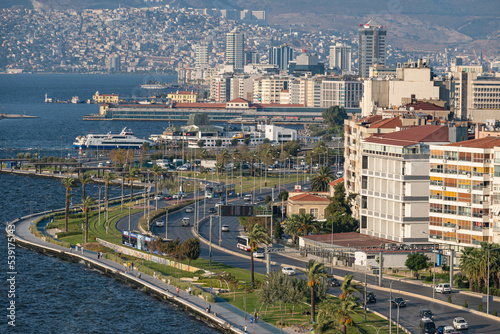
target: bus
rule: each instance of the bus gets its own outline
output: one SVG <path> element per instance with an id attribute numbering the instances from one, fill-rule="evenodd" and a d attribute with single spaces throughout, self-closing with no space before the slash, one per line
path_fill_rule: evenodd
<path id="1" fill-rule="evenodd" d="M 151 246 L 153 242 L 157 239 L 147 235 L 144 235 L 134 231 L 128 231 L 124 230 L 122 233 L 122 244 L 126 246 L 135 248 L 139 250 L 151 251 Z"/>
<path id="2" fill-rule="evenodd" d="M 249 244 L 249 238 L 245 236 L 238 236 L 237 239 L 237 248 L 241 249 L 245 251 L 250 252 L 251 250 L 251 248 Z"/>

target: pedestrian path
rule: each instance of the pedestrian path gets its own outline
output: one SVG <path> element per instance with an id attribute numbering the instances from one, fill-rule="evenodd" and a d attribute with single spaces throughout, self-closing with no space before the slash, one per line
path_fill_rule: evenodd
<path id="1" fill-rule="evenodd" d="M 247 326 L 247 333 L 280 333 L 279 329 L 267 323 L 261 321 L 250 323 L 251 316 L 248 313 L 245 320 L 245 313 L 222 299 L 217 297 L 215 303 L 209 303 L 199 297 L 192 295 L 180 289 L 178 298 L 176 291 L 177 288 L 162 281 L 150 275 L 143 273 L 139 276 L 139 272 L 135 269 L 128 269 L 123 265 L 101 257 L 99 258 L 96 252 L 85 250 L 71 250 L 45 241 L 34 236 L 29 230 L 30 220 L 26 219 L 16 223 L 16 227 L 15 236 L 27 242 L 46 248 L 52 249 L 72 256 L 81 258 L 100 266 L 107 270 L 112 270 L 116 273 L 156 291 L 166 296 L 166 298 L 184 305 L 199 313 L 206 312 L 206 308 L 210 306 L 210 314 L 204 314 L 205 317 L 226 328 L 230 327 L 233 332 L 240 333 L 244 333 L 244 327 Z"/>

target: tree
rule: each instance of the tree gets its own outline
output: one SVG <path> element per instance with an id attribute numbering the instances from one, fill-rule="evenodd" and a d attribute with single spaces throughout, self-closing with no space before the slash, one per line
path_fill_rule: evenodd
<path id="1" fill-rule="evenodd" d="M 322 310 L 324 309 L 320 309 L 318 316 L 315 323 L 313 324 L 312 325 L 314 332 L 320 334 L 335 333 L 336 323 L 336 321 L 326 312 Z"/>
<path id="2" fill-rule="evenodd" d="M 200 140 L 197 142 L 197 146 L 201 149 L 203 148 L 205 144 L 205 140 Z"/>
<path id="3" fill-rule="evenodd" d="M 61 181 L 66 190 L 65 199 L 65 232 L 68 232 L 69 209 L 69 206 L 70 200 L 72 196 L 71 192 L 76 183 L 76 179 L 71 177 L 66 177 Z"/>
<path id="4" fill-rule="evenodd" d="M 91 175 L 87 172 L 85 172 L 81 174 L 79 178 L 79 182 L 81 183 L 82 189 L 82 202 L 86 197 L 85 188 L 86 184 L 90 182 L 92 180 Z"/>
<path id="5" fill-rule="evenodd" d="M 311 181 L 311 187 L 312 191 L 325 192 L 327 192 L 329 188 L 329 184 L 333 179 L 334 178 L 333 173 L 330 167 L 322 165 L 319 169 L 317 173 L 313 178 Z"/>
<path id="6" fill-rule="evenodd" d="M 251 283 L 253 287 L 255 285 L 254 280 L 254 259 L 253 252 L 257 251 L 259 243 L 269 243 L 270 241 L 269 237 L 265 229 L 260 224 L 255 224 L 249 232 L 247 236 L 249 239 L 249 245 L 251 248 L 251 253 L 250 257 L 251 261 Z"/>
<path id="7" fill-rule="evenodd" d="M 292 292 L 294 287 L 291 278 L 280 271 L 277 272 L 273 271 L 266 275 L 266 284 L 262 284 L 262 288 L 259 292 L 259 299 L 263 304 L 270 305 L 275 305 L 278 301 L 280 305 L 281 317 L 283 320 L 283 310 L 282 306 L 284 302 L 286 309 L 286 303 L 291 302 Z M 281 321 L 281 326 L 283 325 L 283 321 Z"/>
<path id="8" fill-rule="evenodd" d="M 188 239 L 182 243 L 182 248 L 183 256 L 188 259 L 188 266 L 190 266 L 190 264 L 191 260 L 195 260 L 199 258 L 200 254 L 200 242 L 198 238 L 191 238 L 189 239 Z"/>
<path id="9" fill-rule="evenodd" d="M 321 263 L 314 260 L 309 260 L 306 269 L 305 273 L 307 277 L 308 285 L 310 287 L 311 299 L 311 322 L 314 323 L 315 321 L 315 297 L 314 299 L 315 292 L 314 287 L 320 284 L 321 280 L 326 278 L 327 276 L 325 265 Z"/>
<path id="10" fill-rule="evenodd" d="M 326 124 L 331 128 L 338 126 L 343 126 L 344 122 L 344 120 L 348 118 L 347 112 L 346 112 L 345 108 L 337 106 L 332 106 L 325 110 L 322 114 L 322 116 Z"/>
<path id="11" fill-rule="evenodd" d="M 218 156 L 218 160 L 221 165 L 223 171 L 224 170 L 225 170 L 226 165 L 230 159 L 231 157 L 227 149 L 223 149 L 219 155 Z"/>
<path id="12" fill-rule="evenodd" d="M 407 259 L 405 262 L 405 266 L 409 269 L 414 272 L 417 279 L 419 279 L 419 276 L 418 271 L 428 267 L 428 262 L 430 259 L 428 256 L 423 253 L 413 253 L 408 255 Z"/>
<path id="13" fill-rule="evenodd" d="M 217 139 L 215 142 L 216 147 L 221 147 L 222 145 L 222 140 L 221 139 Z"/>
<path id="14" fill-rule="evenodd" d="M 284 190 L 282 190 L 278 195 L 278 199 L 281 201 L 287 201 L 289 196 L 289 195 L 288 191 Z"/>
<path id="15" fill-rule="evenodd" d="M 132 203 L 133 199 L 133 182 L 138 179 L 137 176 L 138 172 L 137 169 L 131 169 L 129 172 L 129 173 L 126 178 L 126 179 L 130 184 L 130 200 Z"/>
<path id="16" fill-rule="evenodd" d="M 208 157 L 208 153 L 207 153 L 206 149 L 201 149 L 200 152 L 200 158 L 206 161 Z"/>
<path id="17" fill-rule="evenodd" d="M 92 197 L 88 196 L 82 200 L 82 207 L 85 214 L 85 224 L 84 239 L 84 243 L 87 243 L 88 241 L 88 214 L 91 210 L 91 206 L 95 203 L 95 201 Z"/>
<path id="18" fill-rule="evenodd" d="M 152 172 L 154 176 L 155 188 L 155 197 L 157 197 L 158 193 L 158 175 L 159 177 L 162 173 L 162 169 L 160 166 L 156 165 L 155 164 L 152 168 Z"/>
<path id="19" fill-rule="evenodd" d="M 339 182 L 334 187 L 334 196 L 330 198 L 330 202 L 326 209 L 328 215 L 332 215 L 336 213 L 340 213 L 341 214 L 345 213 L 347 215 L 352 215 L 352 202 L 356 199 L 357 194 L 351 194 L 347 196 L 345 191 L 344 182 Z"/>
<path id="20" fill-rule="evenodd" d="M 297 218 L 298 225 L 298 234 L 305 236 L 309 235 L 309 232 L 318 232 L 319 230 L 319 225 L 315 220 L 314 216 L 311 214 L 299 214 Z"/>
<path id="21" fill-rule="evenodd" d="M 239 141 L 239 139 L 237 138 L 232 138 L 231 141 L 230 140 L 232 146 L 237 146 Z"/>
<path id="22" fill-rule="evenodd" d="M 300 226 L 298 217 L 300 216 L 296 214 L 294 214 L 287 218 L 284 223 L 285 225 L 285 233 L 290 234 L 292 237 L 292 241 L 295 245 L 297 235 L 299 234 L 299 228 Z"/>
<path id="23" fill-rule="evenodd" d="M 126 162 L 126 151 L 122 149 L 118 149 L 116 150 L 112 150 L 110 153 L 110 158 L 114 163 L 124 165 Z"/>
<path id="24" fill-rule="evenodd" d="M 270 142 L 271 142 L 269 138 L 264 138 L 262 142 L 264 143 L 262 144 L 270 144 Z"/>
<path id="25" fill-rule="evenodd" d="M 106 207 L 106 212 L 108 212 L 109 204 L 109 186 L 112 181 L 117 178 L 116 174 L 110 172 L 106 172 L 103 176 L 103 179 L 105 183 L 105 189 Z M 108 226 L 105 227 L 108 228 Z"/>
<path id="26" fill-rule="evenodd" d="M 248 146 L 249 144 L 250 146 L 251 140 L 251 139 L 247 137 L 248 138 L 245 138 L 243 142 L 244 142 L 244 144 Z"/>

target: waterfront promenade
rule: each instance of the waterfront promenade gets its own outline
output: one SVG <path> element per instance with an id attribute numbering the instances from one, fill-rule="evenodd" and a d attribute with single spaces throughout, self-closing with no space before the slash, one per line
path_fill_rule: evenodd
<path id="1" fill-rule="evenodd" d="M 23 217 L 11 223 L 15 226 L 15 237 L 17 242 L 27 247 L 71 261 L 82 262 L 88 266 L 99 270 L 107 275 L 140 287 L 145 291 L 175 304 L 207 322 L 226 332 L 239 333 L 244 333 L 244 326 L 247 325 L 247 333 L 280 333 L 279 329 L 262 321 L 250 323 L 251 314 L 247 314 L 245 321 L 245 313 L 220 298 L 216 298 L 216 302 L 211 304 L 200 298 L 182 290 L 179 291 L 179 297 L 177 297 L 175 287 L 144 273 L 139 276 L 137 270 L 131 270 L 118 263 L 102 258 L 98 259 L 96 253 L 88 250 L 71 250 L 45 241 L 36 237 L 30 232 L 29 228 L 34 217 Z M 209 314 L 205 309 L 210 305 L 211 309 Z M 168 316 L 165 323 L 168 327 Z"/>

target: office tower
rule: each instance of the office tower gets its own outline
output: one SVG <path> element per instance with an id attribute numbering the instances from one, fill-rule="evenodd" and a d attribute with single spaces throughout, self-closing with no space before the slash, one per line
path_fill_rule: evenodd
<path id="1" fill-rule="evenodd" d="M 208 46 L 205 42 L 201 44 L 197 44 L 195 49 L 196 55 L 196 67 L 201 69 L 205 69 L 209 67 Z"/>
<path id="2" fill-rule="evenodd" d="M 111 72 L 117 72 L 121 70 L 121 57 L 116 55 L 112 55 L 112 56 L 107 57 L 105 63 L 106 61 L 106 69 Z"/>
<path id="3" fill-rule="evenodd" d="M 335 45 L 330 47 L 330 68 L 332 69 L 336 68 L 344 72 L 351 72 L 351 47 L 340 43 L 338 43 Z"/>
<path id="4" fill-rule="evenodd" d="M 244 50 L 244 35 L 241 33 L 239 33 L 235 30 L 234 30 L 226 35 L 226 65 L 233 65 L 235 69 L 243 69 L 244 61 L 244 56 L 243 58 Z"/>
<path id="5" fill-rule="evenodd" d="M 271 47 L 269 50 L 269 64 L 277 65 L 280 70 L 287 70 L 289 62 L 293 59 L 293 49 L 286 44 L 276 47 Z"/>
<path id="6" fill-rule="evenodd" d="M 259 64 L 260 62 L 260 55 L 258 52 L 252 51 L 245 51 L 244 54 L 244 65 L 255 64 Z"/>
<path id="7" fill-rule="evenodd" d="M 376 64 L 385 65 L 386 53 L 386 29 L 373 19 L 359 28 L 359 75 L 362 77 L 369 77 L 369 71 L 370 67 Z"/>

